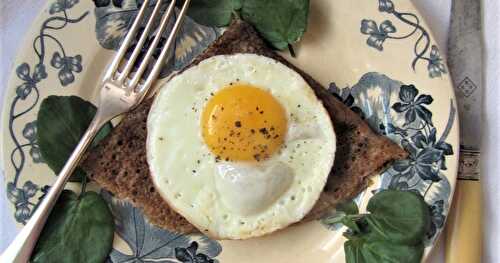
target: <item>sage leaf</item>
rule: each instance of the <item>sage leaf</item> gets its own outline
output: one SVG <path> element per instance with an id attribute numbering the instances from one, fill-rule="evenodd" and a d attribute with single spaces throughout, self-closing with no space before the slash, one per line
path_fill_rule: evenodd
<path id="1" fill-rule="evenodd" d="M 348 215 L 355 215 L 359 213 L 357 205 L 352 199 L 351 201 L 349 201 L 343 202 L 337 205 L 335 209 L 335 214 L 330 217 L 323 219 L 323 223 L 330 225 L 341 223 L 349 227 L 347 221 L 352 220 L 347 218 Z"/>
<path id="2" fill-rule="evenodd" d="M 336 210 L 341 211 L 348 215 L 352 215 L 360 213 L 357 205 L 353 200 L 349 200 L 351 201 L 343 202 L 341 203 L 336 206 Z"/>
<path id="3" fill-rule="evenodd" d="M 422 243 L 412 246 L 391 243 L 389 242 L 368 242 L 363 244 L 363 248 L 362 252 L 365 262 L 395 262 L 416 263 L 420 263 L 423 255 L 424 250 L 424 246 Z"/>
<path id="4" fill-rule="evenodd" d="M 43 159 L 57 176 L 69 157 L 79 142 L 93 118 L 96 112 L 96 107 L 89 102 L 75 96 L 50 96 L 42 101 L 37 118 L 37 140 Z M 111 131 L 112 127 L 111 123 L 107 123 L 98 133 L 91 146 L 92 148 Z M 69 181 L 80 181 L 85 176 L 85 172 L 81 168 L 77 168 Z"/>
<path id="5" fill-rule="evenodd" d="M 357 246 L 355 242 L 351 240 L 349 240 L 344 243 L 344 251 L 346 259 L 346 263 L 363 263 L 367 261 L 364 261 L 361 248 Z"/>
<path id="6" fill-rule="evenodd" d="M 232 0 L 233 9 L 236 10 L 238 10 L 242 8 L 243 2 L 245 0 Z"/>
<path id="7" fill-rule="evenodd" d="M 350 240 L 344 243 L 344 250 L 346 257 L 346 263 L 370 263 L 391 262 L 420 263 L 424 250 L 423 244 L 420 244 L 412 246 L 390 243 L 391 242 L 366 242 L 362 240 L 358 240 L 354 241 Z"/>
<path id="8" fill-rule="evenodd" d="M 253 25 L 264 38 L 277 49 L 282 50 L 288 47 L 288 45 L 297 42 L 302 37 L 305 32 L 307 27 L 309 8 L 309 0 L 275 0 L 271 1 L 265 0 L 244 0 L 241 11 L 242 18 Z"/>
<path id="9" fill-rule="evenodd" d="M 375 194 L 370 200 L 367 207 L 369 214 L 348 214 L 343 216 L 339 221 L 349 228 L 343 235 L 348 239 L 344 244 L 344 250 L 346 257 L 346 262 L 352 263 L 404 262 L 415 263 L 419 263 L 423 255 L 424 249 L 423 241 L 430 224 L 430 213 L 429 208 L 422 196 L 418 193 L 406 191 L 389 190 L 385 190 Z M 353 212 L 357 211 L 352 204 L 347 203 L 337 209 Z"/>
<path id="10" fill-rule="evenodd" d="M 365 219 L 368 224 L 371 231 L 369 238 L 375 240 L 382 240 L 411 245 L 417 244 L 421 242 L 422 238 L 430 227 L 430 216 L 429 209 L 422 196 L 413 192 L 407 191 L 385 190 L 377 194 L 370 199 L 367 208 L 370 214 L 366 215 Z"/>
<path id="11" fill-rule="evenodd" d="M 114 223 L 112 215 L 106 203 L 102 197 L 94 192 L 85 192 L 79 197 L 73 192 L 68 190 L 64 190 L 58 200 L 48 219 L 35 248 L 30 262 L 37 263 L 53 262 L 84 263 L 98 263 L 105 262 L 112 248 L 114 232 Z"/>
<path id="12" fill-rule="evenodd" d="M 241 0 L 192 0 L 187 14 L 198 23 L 207 26 L 213 26 L 217 27 L 226 26 L 230 23 L 233 15 L 233 12 L 241 7 Z"/>
<path id="13" fill-rule="evenodd" d="M 340 221 L 341 223 L 350 229 L 353 235 L 357 235 L 362 233 L 363 232 L 362 223 L 363 218 L 360 219 L 359 216 L 355 215 L 345 215 Z"/>

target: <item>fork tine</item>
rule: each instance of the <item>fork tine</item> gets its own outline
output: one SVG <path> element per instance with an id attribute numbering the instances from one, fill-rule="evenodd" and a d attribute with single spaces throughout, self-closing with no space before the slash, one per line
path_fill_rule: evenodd
<path id="1" fill-rule="evenodd" d="M 132 79 L 129 83 L 124 83 L 125 86 L 130 87 L 136 87 L 142 77 L 143 73 L 144 73 L 148 66 L 152 56 L 155 50 L 158 45 L 161 38 L 168 25 L 169 20 L 171 16 L 174 12 L 176 0 L 172 0 L 168 7 L 167 11 L 166 11 L 161 20 L 158 32 L 146 53 Z M 157 0 L 160 1 L 162 0 Z"/>
<path id="2" fill-rule="evenodd" d="M 117 80 L 121 83 L 125 80 L 132 70 L 137 58 L 142 50 L 143 46 L 148 38 L 156 17 L 160 10 L 163 2 L 160 0 L 158 0 L 148 20 L 144 30 L 130 57 L 129 57 L 123 70 L 120 72 Z"/>
<path id="3" fill-rule="evenodd" d="M 159 57 L 145 82 L 141 91 L 145 94 L 149 89 L 158 76 L 164 64 L 164 60 L 165 60 L 170 49 L 172 45 L 176 40 L 176 36 L 181 26 L 188 8 L 191 0 L 185 0 L 179 15 L 169 36 L 161 52 Z"/>
<path id="4" fill-rule="evenodd" d="M 118 68 L 123 58 L 126 53 L 129 46 L 133 40 L 139 28 L 142 19 L 146 11 L 149 4 L 150 0 L 145 0 L 142 5 L 133 23 L 125 37 L 125 38 L 118 51 L 105 74 L 104 79 L 110 79 L 114 78 L 114 75 Z"/>

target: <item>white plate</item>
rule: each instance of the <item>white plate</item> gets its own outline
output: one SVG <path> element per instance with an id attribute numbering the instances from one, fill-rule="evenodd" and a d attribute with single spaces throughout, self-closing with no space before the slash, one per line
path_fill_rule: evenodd
<path id="1" fill-rule="evenodd" d="M 363 207 L 373 191 L 386 188 L 413 189 L 424 195 L 432 210 L 432 229 L 426 243 L 428 252 L 442 229 L 451 201 L 456 179 L 458 158 L 458 120 L 453 90 L 448 73 L 428 26 L 410 1 L 398 1 L 395 5 L 389 0 L 314 0 L 311 4 L 309 29 L 301 42 L 296 46 L 297 58 L 290 60 L 340 96 L 351 107 L 361 110 L 373 129 L 404 145 L 410 153 L 410 159 L 393 166 L 376 179 L 377 183 L 355 200 Z M 136 0 L 124 0 L 122 8 L 114 7 L 111 0 L 108 7 L 95 8 L 93 1 L 63 0 L 51 0 L 40 14 L 22 46 L 15 62 L 16 68 L 9 82 L 3 112 L 2 160 L 6 178 L 6 190 L 13 214 L 20 227 L 28 220 L 45 188 L 53 182 L 55 175 L 44 163 L 40 156 L 36 139 L 36 117 L 41 100 L 50 95 L 75 95 L 93 102 L 96 92 L 96 84 L 114 52 L 126 24 L 136 13 Z M 145 221 L 140 211 L 126 202 L 115 199 L 102 192 L 117 216 L 118 227 L 113 251 L 110 256 L 110 262 L 139 259 L 163 262 L 182 262 L 179 252 L 192 257 L 195 246 L 197 255 L 209 262 L 214 259 L 224 262 L 341 262 L 343 258 L 343 230 L 336 226 L 325 225 L 318 221 L 294 226 L 265 237 L 242 241 L 214 241 L 198 236 L 183 236 L 157 229 Z M 220 35 L 220 30 L 200 26 L 188 19 L 177 43 L 174 59 L 167 62 L 165 74 L 182 67 Z"/>

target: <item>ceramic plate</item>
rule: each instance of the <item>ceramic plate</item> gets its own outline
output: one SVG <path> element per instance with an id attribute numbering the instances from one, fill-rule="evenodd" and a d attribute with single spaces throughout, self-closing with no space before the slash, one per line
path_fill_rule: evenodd
<path id="1" fill-rule="evenodd" d="M 449 209 L 456 179 L 458 158 L 458 123 L 454 94 L 445 62 L 428 26 L 410 1 L 372 0 L 311 0 L 309 29 L 303 39 L 296 47 L 297 57 L 289 59 L 317 79 L 348 106 L 360 112 L 373 129 L 400 144 L 410 153 L 409 159 L 397 163 L 375 178 L 375 183 L 355 200 L 363 207 L 374 192 L 386 188 L 419 191 L 432 209 L 432 228 L 427 234 L 426 246 L 428 252 L 442 229 Z M 136 14 L 139 0 L 101 1 L 105 5 L 97 8 L 93 1 L 65 0 L 50 0 L 36 20 L 17 57 L 9 83 L 3 110 L 2 158 L 5 175 L 5 185 L 13 216 L 22 228 L 55 177 L 41 157 L 36 139 L 37 129 L 36 119 L 41 100 L 50 95 L 75 95 L 89 101 L 95 101 L 96 85 L 126 30 L 127 25 Z M 189 262 L 196 257 L 199 262 L 343 262 L 343 230 L 340 226 L 324 224 L 321 220 L 297 225 L 267 236 L 243 241 L 214 241 L 202 236 L 185 236 L 161 230 L 149 224 L 138 209 L 101 191 L 116 215 L 117 229 L 113 250 L 109 257 L 109 262 Z M 221 34 L 221 30 L 198 25 L 188 18 L 178 39 L 176 47 L 165 67 L 163 77 L 183 67 Z M 122 2 L 121 7 L 113 5 Z"/>

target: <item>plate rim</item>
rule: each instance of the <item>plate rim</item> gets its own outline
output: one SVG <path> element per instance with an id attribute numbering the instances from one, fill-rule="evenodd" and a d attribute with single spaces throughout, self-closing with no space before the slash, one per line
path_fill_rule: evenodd
<path id="1" fill-rule="evenodd" d="M 28 30 L 26 30 L 19 47 L 6 73 L 7 82 L 4 88 L 4 95 L 2 100 L 1 115 L 0 130 L 6 131 L 6 127 L 9 121 L 7 114 L 9 107 L 9 102 L 12 98 L 12 89 L 15 89 L 16 71 L 16 67 L 22 59 L 26 56 L 23 48 L 26 47 L 37 31 L 37 27 L 45 16 L 47 16 L 46 12 L 54 1 L 52 0 L 46 0 L 39 11 L 30 24 Z M 459 153 L 460 145 L 459 140 L 461 131 L 460 128 L 460 118 L 457 113 L 456 119 L 453 124 L 457 132 L 456 140 L 450 142 L 456 150 L 455 155 L 457 159 L 454 167 L 457 172 L 449 179 L 450 189 L 449 206 L 452 206 L 457 184 L 459 167 Z M 3 187 L 6 187 L 8 175 L 5 168 L 8 163 L 6 160 L 6 140 L 0 139 L 0 171 L 3 175 Z M 407 4 L 411 6 L 413 11 L 427 27 L 428 32 L 432 40 L 436 40 L 435 32 L 419 8 L 411 1 Z M 422 261 L 427 260 L 434 250 L 438 241 L 443 233 L 444 228 L 439 230 L 431 246 L 427 248 Z M 447 82 L 448 89 L 451 89 L 451 96 L 453 105 L 457 108 L 457 99 L 452 80 L 451 74 L 449 74 L 449 78 Z M 5 196 L 9 212 L 13 213 L 12 205 Z M 439 43 L 435 43 L 439 50 L 443 50 Z M 449 214 L 449 209 L 445 216 L 445 223 Z M 15 223 L 17 230 L 21 229 L 20 225 Z M 443 56 L 443 60 L 447 62 L 447 56 Z M 96 15 L 91 12 L 90 16 Z M 7 195 L 7 191 L 4 193 Z"/>

